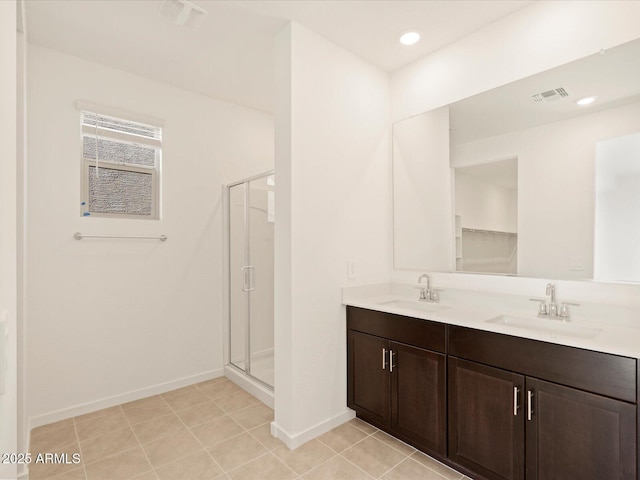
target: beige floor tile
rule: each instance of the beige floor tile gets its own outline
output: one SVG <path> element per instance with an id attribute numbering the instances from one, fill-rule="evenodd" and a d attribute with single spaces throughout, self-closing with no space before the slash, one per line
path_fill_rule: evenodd
<path id="1" fill-rule="evenodd" d="M 335 452 L 318 440 L 312 440 L 291 451 L 286 445 L 272 452 L 276 456 L 294 471 L 298 475 L 302 475 L 334 456 Z"/>
<path id="2" fill-rule="evenodd" d="M 302 477 L 305 480 L 371 480 L 372 477 L 357 467 L 338 455 L 337 455 Z"/>
<path id="3" fill-rule="evenodd" d="M 195 384 L 196 387 L 202 388 L 210 386 L 220 382 L 226 381 L 230 381 L 226 378 L 227 377 L 221 376 L 206 381 Z"/>
<path id="4" fill-rule="evenodd" d="M 410 457 L 414 460 L 418 462 L 424 466 L 437 473 L 448 480 L 459 480 L 463 475 L 455 470 L 439 462 L 431 457 L 426 455 L 421 452 L 417 451 Z"/>
<path id="5" fill-rule="evenodd" d="M 160 480 L 210 480 L 220 476 L 223 472 L 206 451 L 202 451 L 158 468 L 156 470 L 157 475 Z"/>
<path id="6" fill-rule="evenodd" d="M 243 433 L 244 429 L 232 419 L 228 416 L 225 416 L 208 423 L 194 427 L 191 430 L 201 444 L 206 447 L 214 445 L 232 438 Z"/>
<path id="7" fill-rule="evenodd" d="M 76 445 L 70 447 L 66 447 L 53 452 L 45 452 L 66 456 L 59 456 L 57 462 L 49 457 L 39 457 L 36 453 L 32 452 L 32 462 L 29 467 L 29 479 L 34 480 L 47 479 L 63 475 L 70 475 L 70 479 L 78 474 L 74 471 L 82 467 L 82 463 L 74 463 L 78 457 L 73 457 L 74 454 L 80 455 L 80 448 Z"/>
<path id="8" fill-rule="evenodd" d="M 406 455 L 410 455 L 416 452 L 416 449 L 385 433 L 381 431 L 377 431 L 379 432 L 374 433 L 373 437 L 382 442 L 392 447 L 397 450 Z"/>
<path id="9" fill-rule="evenodd" d="M 260 426 L 249 431 L 249 433 L 253 436 L 259 441 L 269 450 L 274 450 L 281 447 L 286 447 L 282 441 L 277 438 L 272 436 L 270 429 L 270 424 L 265 424 Z"/>
<path id="10" fill-rule="evenodd" d="M 74 417 L 73 421 L 79 422 L 92 419 L 97 418 L 102 416 L 115 414 L 122 411 L 119 405 L 107 408 L 99 410 L 85 414 Z"/>
<path id="11" fill-rule="evenodd" d="M 192 407 L 176 411 L 178 416 L 187 427 L 192 427 L 203 424 L 225 415 L 225 414 L 213 401 L 207 400 L 206 402 Z"/>
<path id="12" fill-rule="evenodd" d="M 134 448 L 139 445 L 130 427 L 126 427 L 125 429 L 119 430 L 95 437 L 84 440 L 80 442 L 82 453 L 82 460 L 85 465 L 91 463 L 101 460 L 105 458 Z"/>
<path id="13" fill-rule="evenodd" d="M 375 427 L 365 422 L 358 418 L 354 418 L 349 422 L 348 423 L 353 426 L 361 430 L 365 433 L 369 435 L 374 433 L 379 430 Z"/>
<path id="14" fill-rule="evenodd" d="M 367 437 L 365 433 L 350 424 L 346 423 L 335 428 L 317 438 L 335 451 L 339 453 Z"/>
<path id="15" fill-rule="evenodd" d="M 235 384 L 226 378 L 218 382 L 200 387 L 201 386 L 197 387 L 210 399 L 217 402 L 217 400 L 238 392 L 244 391 L 239 387 Z"/>
<path id="16" fill-rule="evenodd" d="M 215 400 L 215 403 L 226 412 L 229 413 L 235 412 L 253 405 L 260 403 L 259 400 L 243 390 L 241 390 Z"/>
<path id="17" fill-rule="evenodd" d="M 136 448 L 108 458 L 85 466 L 88 480 L 128 480 L 151 470 L 151 466 L 140 446 Z"/>
<path id="18" fill-rule="evenodd" d="M 131 424 L 141 423 L 165 415 L 172 413 L 172 411 L 168 405 L 161 396 L 158 395 L 131 402 L 121 405 L 123 411 L 126 417 Z"/>
<path id="19" fill-rule="evenodd" d="M 85 472 L 83 467 L 79 467 L 81 468 L 76 468 L 60 475 L 53 477 L 52 476 L 52 480 L 86 480 Z"/>
<path id="20" fill-rule="evenodd" d="M 54 452 L 61 448 L 72 445 L 77 445 L 78 441 L 75 427 L 71 421 L 71 424 L 65 423 L 61 428 L 39 428 L 32 431 L 30 442 L 30 451 L 32 454 L 49 452 Z"/>
<path id="21" fill-rule="evenodd" d="M 121 411 L 116 411 L 110 414 L 88 419 L 81 421 L 76 421 L 76 430 L 80 441 L 90 438 L 104 435 L 108 433 L 123 429 L 129 426 L 127 420 Z"/>
<path id="22" fill-rule="evenodd" d="M 199 389 L 194 386 L 187 387 L 163 394 L 161 395 L 164 399 L 174 411 L 192 407 L 203 403 L 209 400 Z"/>
<path id="23" fill-rule="evenodd" d="M 142 445 L 163 437 L 171 435 L 185 429 L 185 427 L 179 418 L 173 413 L 159 417 L 158 417 L 148 421 L 132 425 L 132 428 L 136 436 Z"/>
<path id="24" fill-rule="evenodd" d="M 231 480 L 294 480 L 297 476 L 293 471 L 271 454 L 267 454 L 261 456 L 238 468 L 228 473 Z"/>
<path id="25" fill-rule="evenodd" d="M 132 478 L 131 480 L 158 480 L 158 478 L 155 472 L 153 471 L 150 471 L 143 473 Z"/>
<path id="26" fill-rule="evenodd" d="M 384 480 L 409 480 L 413 479 L 428 480 L 445 480 L 443 477 L 432 471 L 415 461 L 407 457 L 407 459 L 380 478 Z"/>
<path id="27" fill-rule="evenodd" d="M 226 473 L 250 461 L 267 452 L 264 446 L 257 441 L 257 440 L 247 433 L 245 433 L 227 441 L 217 444 L 207 450 L 214 459 L 222 468 Z"/>
<path id="28" fill-rule="evenodd" d="M 46 432 L 53 430 L 55 430 L 73 425 L 73 418 L 67 419 L 45 425 L 32 429 L 31 436 L 44 434 Z"/>
<path id="29" fill-rule="evenodd" d="M 248 430 L 272 421 L 274 417 L 274 413 L 272 409 L 261 403 L 259 403 L 246 408 L 230 414 L 231 417 L 239 424 Z"/>
<path id="30" fill-rule="evenodd" d="M 202 447 L 190 432 L 185 430 L 173 435 L 159 439 L 143 445 L 143 449 L 154 468 L 175 461 L 198 451 L 202 449 Z"/>
<path id="31" fill-rule="evenodd" d="M 390 470 L 404 460 L 407 456 L 378 440 L 373 437 L 369 437 L 362 441 L 342 452 L 342 456 L 372 476 L 377 478 Z"/>

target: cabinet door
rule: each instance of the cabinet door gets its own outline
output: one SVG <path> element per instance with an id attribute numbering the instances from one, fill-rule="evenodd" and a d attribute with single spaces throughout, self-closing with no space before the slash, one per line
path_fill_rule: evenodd
<path id="1" fill-rule="evenodd" d="M 389 416 L 390 412 L 389 403 L 389 372 L 388 357 L 389 343 L 386 339 L 354 331 L 348 330 L 347 360 L 348 388 L 348 406 L 356 411 L 358 416 L 369 422 L 385 427 L 389 426 Z"/>
<path id="2" fill-rule="evenodd" d="M 531 420 L 526 420 L 526 459 L 527 479 L 554 480 L 625 480 L 636 479 L 636 406 L 627 403 L 539 380 L 526 378 L 526 390 L 532 393 Z"/>
<path id="3" fill-rule="evenodd" d="M 510 372 L 459 359 L 450 356 L 448 361 L 449 403 L 449 459 L 491 480 L 524 480 L 524 430 L 523 397 L 524 377 Z"/>
<path id="4" fill-rule="evenodd" d="M 391 427 L 393 431 L 425 449 L 445 455 L 446 451 L 445 385 L 445 356 L 426 350 L 390 341 L 391 403 Z"/>

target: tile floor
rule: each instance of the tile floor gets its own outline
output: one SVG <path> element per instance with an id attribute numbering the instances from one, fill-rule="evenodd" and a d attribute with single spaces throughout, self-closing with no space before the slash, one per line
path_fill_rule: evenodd
<path id="1" fill-rule="evenodd" d="M 342 425 L 292 451 L 269 434 L 273 411 L 224 377 L 37 428 L 31 432 L 31 452 L 34 459 L 39 452 L 66 453 L 71 461 L 73 453 L 80 455 L 81 462 L 77 464 L 31 463 L 30 480 L 52 479 L 59 480 L 271 480 L 328 480 L 380 478 L 386 480 L 470 480 L 460 474 L 373 427 L 357 419 Z"/>

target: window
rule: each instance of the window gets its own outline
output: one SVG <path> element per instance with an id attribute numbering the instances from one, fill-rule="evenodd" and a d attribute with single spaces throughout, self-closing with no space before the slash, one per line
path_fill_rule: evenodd
<path id="1" fill-rule="evenodd" d="M 162 127 L 150 125 L 90 111 L 81 110 L 82 128 L 82 216 L 159 219 L 159 194 L 160 186 L 159 178 L 162 142 Z"/>

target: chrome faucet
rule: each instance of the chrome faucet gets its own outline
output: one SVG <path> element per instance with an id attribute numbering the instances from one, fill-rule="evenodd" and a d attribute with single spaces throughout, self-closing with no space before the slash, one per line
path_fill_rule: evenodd
<path id="1" fill-rule="evenodd" d="M 415 288 L 419 288 L 420 290 L 419 300 L 422 301 L 437 303 L 439 300 L 438 290 L 430 288 L 430 277 L 426 274 L 421 274 L 418 279 L 418 286 Z M 422 285 L 422 279 L 426 279 L 426 285 L 424 288 Z"/>
<path id="2" fill-rule="evenodd" d="M 549 303 L 547 304 L 546 298 L 532 298 L 529 300 L 539 302 L 538 313 L 537 317 L 546 318 L 558 319 L 566 321 L 570 321 L 569 306 L 578 306 L 580 304 L 568 302 L 562 302 L 559 309 L 556 297 L 556 286 L 552 283 L 548 283 L 546 286 L 546 295 L 549 296 Z"/>
<path id="3" fill-rule="evenodd" d="M 558 315 L 557 314 L 558 306 L 556 302 L 556 298 L 555 285 L 552 283 L 548 283 L 546 286 L 546 295 L 550 296 L 550 300 L 549 302 L 547 315 L 554 317 Z"/>

